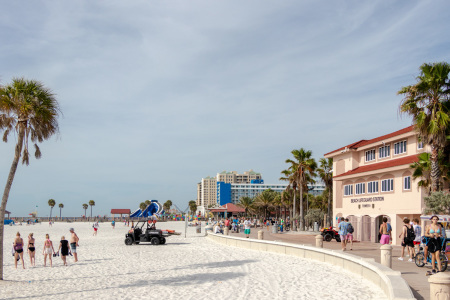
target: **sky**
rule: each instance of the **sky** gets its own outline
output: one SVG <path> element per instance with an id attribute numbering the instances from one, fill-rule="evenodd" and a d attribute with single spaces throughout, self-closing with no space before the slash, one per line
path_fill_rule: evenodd
<path id="1" fill-rule="evenodd" d="M 93 215 L 108 215 L 112 208 L 137 209 L 141 201 L 154 199 L 164 202 L 169 199 L 181 209 L 187 208 L 188 201 L 197 199 L 196 188 L 202 177 L 213 176 L 224 170 L 242 173 L 251 169 L 261 173 L 266 183 L 278 183 L 293 148 L 311 150 L 317 160 L 328 152 L 361 139 L 370 139 L 412 125 L 409 117 L 399 115 L 398 108 L 402 98 L 396 94 L 401 87 L 414 84 L 421 64 L 445 61 L 450 62 L 450 25 L 447 14 L 450 8 L 449 1 L 220 1 L 136 1 L 12 1 L 0 0 L 0 84 L 7 85 L 16 77 L 38 80 L 55 93 L 62 110 L 59 135 L 40 144 L 42 159 L 30 159 L 30 166 L 19 165 L 6 208 L 15 216 L 26 216 L 37 208 L 39 216 L 46 217 L 51 213 L 47 201 L 54 198 L 57 203 L 52 215 L 60 215 L 58 205 L 63 202 L 62 216 L 84 216 L 82 204 L 94 199 Z M 3 188 L 13 159 L 16 137 L 11 136 L 8 143 L 0 143 L 0 187 Z"/>

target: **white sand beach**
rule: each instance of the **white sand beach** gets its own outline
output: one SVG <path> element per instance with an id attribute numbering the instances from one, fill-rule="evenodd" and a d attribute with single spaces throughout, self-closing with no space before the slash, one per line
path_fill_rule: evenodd
<path id="1" fill-rule="evenodd" d="M 124 242 L 125 234 L 129 228 L 118 222 L 114 231 L 109 223 L 100 223 L 99 236 L 93 236 L 92 223 L 56 223 L 51 227 L 47 224 L 12 226 L 5 226 L 5 249 L 4 282 L 0 282 L 0 299 L 92 299 L 96 298 L 105 299 L 220 299 L 224 298 L 243 299 L 386 299 L 385 295 L 373 284 L 337 267 L 289 256 L 223 246 L 215 243 L 204 237 L 203 228 L 201 235 L 195 233 L 195 228 L 188 228 L 187 238 L 184 237 L 184 222 L 157 223 L 157 228 L 174 229 L 183 233 L 181 236 L 169 236 L 166 245 L 138 245 L 126 246 Z M 73 257 L 68 256 L 69 266 L 63 266 L 60 256 L 53 259 L 53 268 L 43 266 L 42 250 L 46 232 L 57 248 L 62 235 L 69 239 L 69 227 L 73 227 L 80 238 L 78 251 L 79 263 L 73 263 Z M 16 231 L 20 232 L 26 245 L 28 233 L 33 232 L 36 239 L 36 267 L 30 267 L 28 253 L 24 254 L 26 270 L 22 269 L 21 264 L 15 269 L 11 249 Z"/>

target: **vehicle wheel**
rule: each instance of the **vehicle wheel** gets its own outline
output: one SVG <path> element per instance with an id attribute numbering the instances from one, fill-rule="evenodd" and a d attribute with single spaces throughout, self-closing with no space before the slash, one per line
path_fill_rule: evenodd
<path id="1" fill-rule="evenodd" d="M 446 254 L 441 253 L 440 255 L 441 265 L 441 272 L 442 272 L 446 271 L 448 263 L 447 258 L 445 255 Z"/>
<path id="2" fill-rule="evenodd" d="M 152 245 L 156 245 L 160 244 L 160 242 L 159 238 L 155 237 L 154 237 L 152 238 L 151 239 L 151 243 Z"/>
<path id="3" fill-rule="evenodd" d="M 132 245 L 133 241 L 131 237 L 127 237 L 125 240 L 125 244 L 128 245 Z"/>
<path id="4" fill-rule="evenodd" d="M 331 234 L 326 234 L 324 237 L 324 241 L 330 242 L 332 239 L 332 238 Z"/>
<path id="5" fill-rule="evenodd" d="M 423 252 L 419 252 L 415 257 L 415 264 L 419 267 L 423 267 L 425 265 L 423 261 L 424 261 L 424 254 Z"/>
<path id="6" fill-rule="evenodd" d="M 337 242 L 341 242 L 340 236 L 338 235 L 336 235 L 336 240 Z"/>
<path id="7" fill-rule="evenodd" d="M 166 242 L 166 240 L 163 236 L 160 240 L 160 244 L 165 244 Z"/>

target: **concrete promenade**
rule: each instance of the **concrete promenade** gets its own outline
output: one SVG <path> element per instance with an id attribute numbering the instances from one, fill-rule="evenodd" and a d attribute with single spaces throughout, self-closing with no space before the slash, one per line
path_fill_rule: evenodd
<path id="1" fill-rule="evenodd" d="M 410 286 L 414 294 L 417 299 L 430 299 L 430 292 L 428 278 L 425 273 L 432 268 L 429 264 L 421 268 L 416 266 L 414 262 L 408 262 L 408 257 L 406 257 L 404 261 L 397 260 L 401 253 L 401 246 L 393 246 L 393 250 L 392 269 L 401 272 L 402 276 Z M 320 233 L 316 232 L 286 232 L 274 234 L 271 233 L 271 228 L 268 230 L 264 227 L 264 239 L 267 240 L 298 244 L 309 244 L 315 247 L 315 236 Z M 352 251 L 349 245 L 347 247 L 349 253 L 355 255 L 367 258 L 374 258 L 376 262 L 380 263 L 380 244 L 369 242 L 354 242 Z M 333 240 L 330 242 L 324 242 L 324 248 L 328 249 L 337 250 L 341 250 L 341 244 Z M 257 232 L 262 228 L 252 228 L 250 238 L 257 239 Z M 230 236 L 245 237 L 244 232 L 236 233 L 230 232 Z"/>

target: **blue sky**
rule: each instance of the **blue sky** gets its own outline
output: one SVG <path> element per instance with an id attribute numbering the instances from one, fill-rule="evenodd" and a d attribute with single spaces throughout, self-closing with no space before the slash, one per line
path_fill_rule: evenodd
<path id="1" fill-rule="evenodd" d="M 41 144 L 42 159 L 30 161 L 30 167 L 19 165 L 7 207 L 16 216 L 26 216 L 37 204 L 40 217 L 49 215 L 48 198 L 64 204 L 63 216 L 79 216 L 83 214 L 82 205 L 92 199 L 96 201 L 94 214 L 108 214 L 111 208 L 135 208 L 146 199 L 171 200 L 182 209 L 187 208 L 187 201 L 196 199 L 196 185 L 202 178 L 224 170 L 241 172 L 251 169 L 262 173 L 266 183 L 277 183 L 291 150 L 301 148 L 310 149 L 317 160 L 327 152 L 360 139 L 368 139 L 409 126 L 411 119 L 397 115 L 401 98 L 395 94 L 402 86 L 413 84 L 420 65 L 425 62 L 450 61 L 450 26 L 446 13 L 450 8 L 449 1 L 174 1 L 2 1 L 0 18 L 0 84 L 8 84 L 14 76 L 41 80 L 56 93 L 64 115 L 60 120 L 60 136 Z M 11 137 L 9 142 L 0 144 L 0 184 L 3 189 L 12 160 L 15 139 Z"/>

